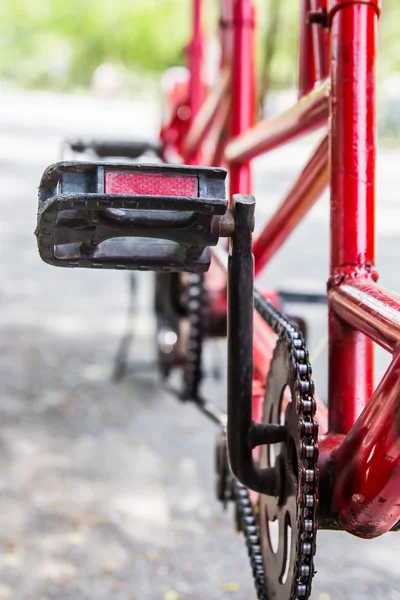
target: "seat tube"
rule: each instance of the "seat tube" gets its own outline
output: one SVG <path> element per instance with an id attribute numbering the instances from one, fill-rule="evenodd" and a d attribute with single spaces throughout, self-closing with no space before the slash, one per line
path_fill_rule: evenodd
<path id="1" fill-rule="evenodd" d="M 328 289 L 334 288 L 350 278 L 377 278 L 375 267 L 375 213 L 376 117 L 376 100 L 375 96 L 377 24 L 379 11 L 378 0 L 371 1 L 331 0 L 328 14 L 331 31 L 331 78 L 332 82 L 330 132 L 331 180 L 331 259 Z M 350 430 L 371 396 L 374 388 L 374 362 L 372 341 L 337 318 L 329 307 L 329 427 L 331 432 L 346 434 Z"/>
<path id="2" fill-rule="evenodd" d="M 234 4 L 233 17 L 233 48 L 231 122 L 231 134 L 234 138 L 252 126 L 255 114 L 255 97 L 254 32 L 255 11 L 252 0 L 236 0 Z M 251 194 L 251 169 L 250 160 L 239 163 L 231 163 L 230 168 L 230 197 L 237 193 L 246 194 Z"/>

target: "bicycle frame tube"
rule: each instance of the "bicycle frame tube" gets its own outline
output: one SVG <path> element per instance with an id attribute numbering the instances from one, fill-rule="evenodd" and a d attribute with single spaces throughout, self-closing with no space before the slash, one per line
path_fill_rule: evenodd
<path id="1" fill-rule="evenodd" d="M 253 248 L 256 275 L 264 268 L 267 263 L 286 240 L 290 234 L 313 206 L 328 184 L 329 176 L 328 141 L 328 137 L 324 136 L 308 163 L 280 206 L 270 219 L 254 243 Z"/>
<path id="2" fill-rule="evenodd" d="M 190 84 L 190 99 L 189 104 L 191 112 L 191 124 L 193 124 L 202 104 L 202 68 L 203 46 L 203 40 L 201 24 L 201 18 L 202 0 L 193 0 L 193 35 L 190 46 L 190 69 L 191 73 Z"/>
<path id="3" fill-rule="evenodd" d="M 212 93 L 210 93 L 205 101 L 199 109 L 183 145 L 183 151 L 188 160 L 201 146 L 207 135 L 211 130 L 217 116 L 220 104 L 225 102 L 226 97 L 229 90 L 230 82 L 230 71 L 226 68 L 220 75 L 219 79 Z"/>
<path id="4" fill-rule="evenodd" d="M 317 79 L 316 74 L 316 64 L 313 43 L 313 32 L 310 27 L 307 27 L 308 17 L 311 7 L 310 0 L 301 0 L 300 17 L 300 30 L 299 65 L 299 96 L 300 98 L 309 93 L 313 88 Z"/>
<path id="5" fill-rule="evenodd" d="M 329 76 L 330 70 L 330 37 L 328 29 L 317 25 L 312 26 L 313 45 L 315 66 L 315 76 L 317 82 L 322 80 Z M 310 9 L 315 14 L 324 14 L 327 8 L 327 0 L 310 0 Z"/>
<path id="6" fill-rule="evenodd" d="M 400 479 L 400 353 L 397 349 L 393 360 L 383 379 L 356 424 L 333 456 L 335 479 L 333 498 L 333 513 L 340 524 L 347 530 L 360 537 L 369 538 L 377 537 L 395 527 L 400 519 L 399 487 Z"/>
<path id="7" fill-rule="evenodd" d="M 360 537 L 375 537 L 393 528 L 400 519 L 400 315 L 400 297 L 376 285 L 374 230 L 376 132 L 375 75 L 377 22 L 380 9 L 380 0 L 304 0 L 302 4 L 302 27 L 299 72 L 299 103 L 278 117 L 252 125 L 254 92 L 253 74 L 253 7 L 250 0 L 223 0 L 225 23 L 223 65 L 228 65 L 231 51 L 233 64 L 231 88 L 226 94 L 225 110 L 215 98 L 201 111 L 209 116 L 207 124 L 198 117 L 197 127 L 187 139 L 188 144 L 211 137 L 219 150 L 202 153 L 209 163 L 221 156 L 224 140 L 216 141 L 218 130 L 227 132 L 226 119 L 229 100 L 232 120 L 225 153 L 230 171 L 232 192 L 251 193 L 250 160 L 322 125 L 330 124 L 329 142 L 324 138 L 284 200 L 254 243 L 255 267 L 258 274 L 312 206 L 325 187 L 330 162 L 331 211 L 331 261 L 328 288 L 329 322 L 329 433 L 320 439 L 321 500 L 322 522 L 331 527 L 340 527 Z M 262 413 L 262 390 L 267 377 L 275 339 L 264 322 L 255 315 L 253 349 L 254 372 L 253 383 L 254 418 L 259 419 Z M 374 393 L 373 348 L 374 341 L 393 354 L 393 360 L 386 374 Z M 310 13 L 315 24 L 318 20 L 327 27 L 309 24 Z M 327 41 L 330 34 L 330 58 L 327 49 Z M 207 281 L 212 289 L 212 276 Z M 332 72 L 327 80 L 329 65 Z M 227 24 L 232 26 L 229 36 Z"/>
<path id="8" fill-rule="evenodd" d="M 255 114 L 255 100 L 254 77 L 255 72 L 254 57 L 254 29 L 255 9 L 251 0 L 235 0 L 233 16 L 233 33 L 234 45 L 233 50 L 232 77 L 231 130 L 233 137 L 241 134 L 252 126 Z M 241 161 L 231 165 L 230 172 L 230 196 L 240 193 L 245 194 L 250 194 L 252 185 L 251 178 L 251 168 L 249 159 L 241 159 Z"/>
<path id="9" fill-rule="evenodd" d="M 345 282 L 329 292 L 330 304 L 334 312 L 341 320 L 370 338 L 387 351 L 394 353 L 398 344 L 400 344 L 400 296 L 385 290 L 367 278 Z"/>
<path id="10" fill-rule="evenodd" d="M 329 286 L 332 290 L 346 280 L 357 278 L 378 278 L 374 268 L 375 258 L 374 237 L 376 125 L 375 86 L 376 39 L 377 15 L 374 8 L 365 4 L 345 4 L 335 12 L 332 22 L 332 66 L 331 157 L 331 275 Z M 338 319 L 330 306 L 329 331 L 329 368 L 330 432 L 347 434 L 372 395 L 374 382 L 373 343 L 362 334 Z M 342 373 L 348 373 L 348 377 L 339 377 L 340 386 L 337 375 Z"/>
<path id="11" fill-rule="evenodd" d="M 199 111 L 202 105 L 203 97 L 202 67 L 203 61 L 203 39 L 201 22 L 202 8 L 203 0 L 193 0 L 193 13 L 192 17 L 193 23 L 193 36 L 189 47 L 190 81 L 189 97 L 190 119 L 190 125 L 193 126 Z M 195 164 L 201 161 L 201 154 L 196 152 L 187 157 L 188 164 Z"/>
<path id="12" fill-rule="evenodd" d="M 231 141 L 227 146 L 225 153 L 225 159 L 233 165 L 242 161 L 248 161 L 291 141 L 320 127 L 327 124 L 329 113 L 329 81 L 325 81 L 301 100 L 293 107 L 274 119 L 266 119 L 258 123 L 254 127 L 247 130 L 241 135 Z"/>
<path id="13" fill-rule="evenodd" d="M 221 64 L 222 68 L 230 66 L 232 62 L 233 44 L 233 5 L 232 0 L 220 0 L 220 20 L 219 31 L 221 46 Z"/>
<path id="14" fill-rule="evenodd" d="M 375 152 L 376 146 L 375 87 L 376 36 L 379 5 L 377 1 L 352 3 L 347 0 L 337 0 L 331 4 L 330 20 L 332 33 L 331 190 L 331 277 L 329 283 L 330 334 L 329 381 L 330 402 L 329 417 L 330 431 L 334 434 L 348 434 L 333 453 L 333 480 L 332 511 L 342 528 L 361 537 L 376 537 L 394 527 L 400 519 L 399 487 L 400 483 L 400 355 L 398 349 L 400 314 L 399 296 L 387 293 L 373 282 L 377 279 L 374 263 Z M 373 396 L 373 340 L 395 354 L 392 363 Z"/>
<path id="15" fill-rule="evenodd" d="M 230 118 L 230 100 L 227 96 L 219 107 L 215 119 L 215 125 L 213 130 L 211 130 L 205 145 L 203 156 L 205 164 L 218 167 L 223 163 L 223 153 L 229 128 Z"/>

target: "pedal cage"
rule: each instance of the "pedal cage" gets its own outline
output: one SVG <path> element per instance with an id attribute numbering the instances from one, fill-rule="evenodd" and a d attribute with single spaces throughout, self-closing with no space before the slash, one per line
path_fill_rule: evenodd
<path id="1" fill-rule="evenodd" d="M 205 272 L 209 267 L 211 258 L 210 246 L 216 245 L 219 238 L 222 218 L 228 207 L 225 190 L 226 171 L 222 169 L 149 164 L 61 162 L 51 166 L 44 172 L 39 188 L 38 222 L 36 232 L 40 256 L 46 262 L 55 266 L 73 267 Z"/>

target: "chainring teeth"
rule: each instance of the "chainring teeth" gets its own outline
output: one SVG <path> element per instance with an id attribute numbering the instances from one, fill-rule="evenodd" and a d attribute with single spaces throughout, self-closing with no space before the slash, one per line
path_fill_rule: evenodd
<path id="1" fill-rule="evenodd" d="M 272 398 L 268 395 L 275 388 L 271 381 L 284 363 L 277 364 L 282 355 L 282 345 L 284 345 L 286 353 L 287 384 L 290 388 L 295 408 L 291 416 L 291 426 L 297 418 L 297 428 L 293 429 L 292 439 L 296 441 L 296 453 L 298 464 L 298 483 L 296 497 L 296 521 L 293 525 L 297 527 L 295 556 L 290 558 L 292 562 L 292 574 L 290 596 L 284 596 L 289 600 L 307 600 L 311 592 L 311 584 L 314 573 L 313 557 L 316 548 L 318 489 L 318 425 L 315 419 L 316 407 L 314 396 L 315 389 L 309 357 L 302 334 L 262 296 L 256 291 L 255 296 L 256 309 L 279 337 L 271 363 L 266 389 L 265 404 L 271 414 L 271 408 L 277 401 L 276 397 Z M 264 411 L 264 422 L 268 415 L 268 410 Z"/>

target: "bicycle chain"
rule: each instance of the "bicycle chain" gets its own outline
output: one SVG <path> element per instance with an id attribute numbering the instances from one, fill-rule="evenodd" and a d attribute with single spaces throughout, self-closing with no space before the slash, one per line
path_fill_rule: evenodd
<path id="1" fill-rule="evenodd" d="M 203 274 L 192 273 L 187 275 L 188 279 L 187 295 L 188 319 L 187 351 L 184 365 L 183 380 L 183 387 L 182 400 L 197 400 L 199 396 L 199 387 L 202 375 L 202 344 L 205 330 L 206 308 L 206 297 Z"/>
<path id="2" fill-rule="evenodd" d="M 257 520 L 249 495 L 248 489 L 235 479 L 234 482 L 234 495 L 237 510 L 240 521 L 240 525 L 244 535 L 245 539 L 253 575 L 254 584 L 256 591 L 258 600 L 268 600 L 265 591 L 265 579 L 262 553 Z"/>
<path id="3" fill-rule="evenodd" d="M 313 558 L 316 550 L 318 491 L 319 472 L 318 467 L 318 423 L 315 418 L 316 404 L 314 397 L 314 384 L 312 380 L 312 371 L 304 339 L 299 330 L 277 309 L 256 290 L 254 296 L 254 304 L 257 311 L 279 338 L 285 340 L 287 348 L 293 367 L 293 372 L 296 378 L 295 385 L 297 409 L 301 442 L 298 487 L 298 523 L 299 537 L 301 541 L 297 549 L 298 555 L 294 571 L 294 577 L 296 581 L 296 593 L 292 600 L 305 600 L 309 598 L 314 570 Z"/>
<path id="4" fill-rule="evenodd" d="M 254 291 L 254 306 L 262 318 L 279 337 L 286 340 L 287 348 L 292 360 L 296 378 L 295 389 L 299 392 L 297 410 L 300 420 L 302 444 L 301 452 L 302 460 L 302 467 L 299 471 L 299 495 L 298 525 L 302 542 L 297 563 L 294 570 L 297 581 L 297 592 L 294 600 L 306 600 L 311 592 L 311 584 L 314 573 L 313 557 L 316 550 L 318 491 L 318 424 L 315 418 L 316 406 L 314 398 L 314 384 L 311 378 L 312 371 L 304 339 L 299 330 L 277 309 L 257 291 Z M 204 325 L 203 321 L 205 300 L 204 276 L 192 274 L 189 285 L 189 336 L 188 354 L 184 372 L 185 392 L 193 392 L 188 397 L 196 400 L 201 377 L 201 356 Z M 258 600 L 268 600 L 265 590 L 265 577 L 257 519 L 250 500 L 247 488 L 235 479 L 234 484 L 234 496 L 241 525 L 245 538 Z"/>

